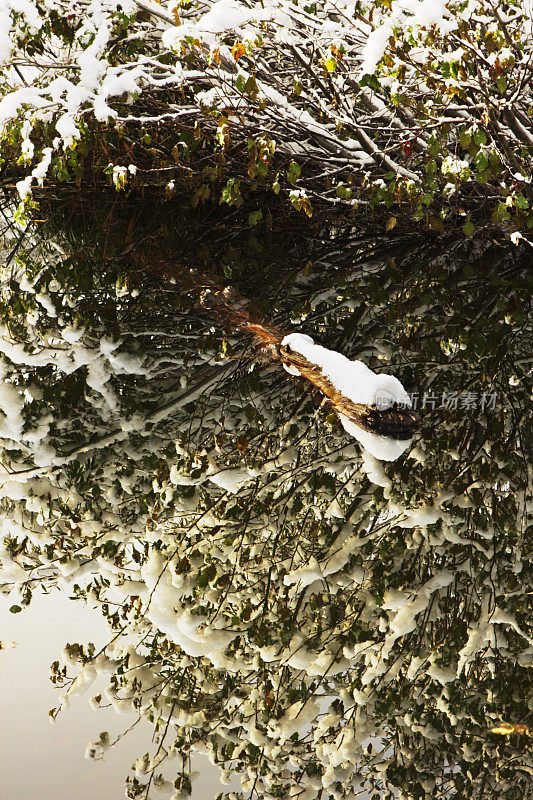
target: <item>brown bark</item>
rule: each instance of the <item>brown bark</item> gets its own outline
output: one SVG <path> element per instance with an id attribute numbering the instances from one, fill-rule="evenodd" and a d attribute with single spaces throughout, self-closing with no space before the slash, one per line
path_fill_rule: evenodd
<path id="1" fill-rule="evenodd" d="M 169 280 L 176 291 L 194 295 L 202 309 L 230 326 L 232 333 L 244 332 L 251 334 L 260 345 L 260 349 L 271 360 L 297 369 L 301 376 L 320 390 L 336 411 L 364 429 L 376 434 L 402 440 L 411 438 L 420 425 L 420 416 L 413 410 L 395 405 L 384 411 L 376 407 L 355 403 L 341 394 L 316 364 L 309 362 L 304 356 L 282 345 L 283 338 L 288 334 L 266 321 L 261 321 L 251 302 L 239 296 L 230 288 L 224 288 L 203 274 L 192 270 L 181 270 L 174 264 L 160 260 L 156 265 L 152 263 L 149 269 Z"/>

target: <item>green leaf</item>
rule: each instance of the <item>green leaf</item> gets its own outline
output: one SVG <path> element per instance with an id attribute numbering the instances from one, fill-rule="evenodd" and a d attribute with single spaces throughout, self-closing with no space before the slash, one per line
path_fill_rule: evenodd
<path id="1" fill-rule="evenodd" d="M 380 88 L 379 82 L 376 76 L 372 74 L 365 74 L 358 83 L 362 87 L 368 86 L 377 92 Z"/>
<path id="2" fill-rule="evenodd" d="M 473 139 L 476 145 L 480 146 L 486 144 L 487 140 L 486 135 L 484 131 L 478 128 L 473 133 Z"/>
<path id="3" fill-rule="evenodd" d="M 301 168 L 299 164 L 295 161 L 291 161 L 286 173 L 288 182 L 292 185 L 296 183 L 301 174 Z"/>
<path id="4" fill-rule="evenodd" d="M 347 200 L 351 199 L 352 195 L 352 189 L 350 186 L 343 184 L 339 184 L 336 188 L 336 193 L 338 197 L 342 199 Z"/>
<path id="5" fill-rule="evenodd" d="M 249 214 L 248 218 L 248 222 L 250 227 L 254 227 L 256 225 L 262 220 L 263 216 L 263 215 L 261 211 L 254 211 Z"/>
<path id="6" fill-rule="evenodd" d="M 484 172 L 488 168 L 489 162 L 488 158 L 484 151 L 480 150 L 477 154 L 474 161 L 475 161 L 476 168 L 478 172 Z"/>
<path id="7" fill-rule="evenodd" d="M 466 128 L 463 128 L 460 133 L 459 137 L 459 141 L 462 148 L 468 149 L 471 141 L 471 135 Z"/>
<path id="8" fill-rule="evenodd" d="M 497 223 L 510 220 L 510 216 L 507 205 L 506 203 L 499 203 L 492 215 L 492 220 Z"/>
<path id="9" fill-rule="evenodd" d="M 502 167 L 502 163 L 499 154 L 496 150 L 490 150 L 488 157 L 489 161 L 489 165 L 491 172 L 497 175 L 501 172 Z"/>
<path id="10" fill-rule="evenodd" d="M 22 609 L 20 606 L 16 605 L 12 605 L 9 609 L 10 612 L 14 614 L 22 611 Z"/>
<path id="11" fill-rule="evenodd" d="M 247 94 L 253 98 L 253 97 L 257 96 L 258 92 L 258 88 L 257 83 L 255 77 L 250 76 L 244 85 L 243 92 Z"/>
<path id="12" fill-rule="evenodd" d="M 436 137 L 433 133 L 428 140 L 428 150 L 432 156 L 437 156 L 440 151 L 440 146 Z"/>
<path id="13" fill-rule="evenodd" d="M 465 235 L 470 236 L 474 233 L 475 227 L 471 220 L 469 219 L 468 219 L 463 226 L 463 231 Z"/>

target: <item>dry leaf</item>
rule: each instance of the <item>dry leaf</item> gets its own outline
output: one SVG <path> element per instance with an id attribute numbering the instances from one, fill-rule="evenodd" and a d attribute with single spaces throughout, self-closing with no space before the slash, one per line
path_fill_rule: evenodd
<path id="1" fill-rule="evenodd" d="M 239 41 L 234 44 L 231 51 L 236 62 L 243 56 L 245 52 L 245 48 L 242 42 Z"/>
<path id="2" fill-rule="evenodd" d="M 499 725 L 491 729 L 491 733 L 495 733 L 500 735 L 509 736 L 514 734 L 521 735 L 530 735 L 528 726 L 523 724 L 502 722 Z"/>

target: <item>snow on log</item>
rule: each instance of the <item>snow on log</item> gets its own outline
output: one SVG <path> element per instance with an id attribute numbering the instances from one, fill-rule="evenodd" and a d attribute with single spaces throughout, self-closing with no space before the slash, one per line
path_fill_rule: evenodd
<path id="1" fill-rule="evenodd" d="M 159 273 L 172 280 L 170 286 L 177 291 L 185 290 L 197 296 L 204 310 L 230 324 L 235 331 L 242 330 L 252 334 L 261 344 L 263 353 L 273 360 L 278 360 L 289 374 L 306 379 L 319 389 L 334 407 L 345 430 L 357 439 L 365 450 L 379 460 L 395 461 L 409 446 L 420 423 L 420 417 L 412 408 L 411 400 L 402 384 L 395 376 L 375 373 L 363 362 L 349 359 L 342 354 L 315 343 L 310 336 L 296 332 L 287 334 L 268 322 L 259 322 L 250 301 L 241 297 L 230 287 L 222 288 L 210 278 L 194 270 L 184 275 L 173 264 L 160 260 Z"/>
<path id="2" fill-rule="evenodd" d="M 290 374 L 298 374 L 308 379 L 321 390 L 332 403 L 338 413 L 343 428 L 358 440 L 365 450 L 380 460 L 392 461 L 396 459 L 407 449 L 419 424 L 419 416 L 411 407 L 411 401 L 401 382 L 395 376 L 377 374 L 361 361 L 352 361 L 343 355 L 315 343 L 312 338 L 304 334 L 292 333 L 282 339 L 279 351 L 283 365 Z"/>

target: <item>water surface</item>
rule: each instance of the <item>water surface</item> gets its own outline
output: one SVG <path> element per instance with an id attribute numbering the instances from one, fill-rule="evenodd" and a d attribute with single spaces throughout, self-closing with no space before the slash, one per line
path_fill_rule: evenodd
<path id="1" fill-rule="evenodd" d="M 222 768 L 222 780 L 260 797 L 362 796 L 425 798 L 523 798 L 531 788 L 529 676 L 533 643 L 528 603 L 531 529 L 526 518 L 531 341 L 526 253 L 502 251 L 488 242 L 372 242 L 368 235 L 292 244 L 282 262 L 265 245 L 246 269 L 237 249 L 212 260 L 208 280 L 196 272 L 186 288 L 169 284 L 119 242 L 113 257 L 101 255 L 102 241 L 69 240 L 61 230 L 45 239 L 30 229 L 15 258 L 7 256 L 3 277 L 2 369 L 3 511 L 2 579 L 14 614 L 8 638 L 24 638 L 24 621 L 44 589 L 57 588 L 73 607 L 110 624 L 108 645 L 89 644 L 103 635 L 81 622 L 76 638 L 54 617 L 55 696 L 65 694 L 58 724 L 77 711 L 65 706 L 82 691 L 103 706 L 101 730 L 143 719 L 112 766 L 113 780 L 99 797 L 114 798 L 132 760 L 131 743 L 139 741 L 137 769 L 128 774 L 128 797 L 146 797 L 157 789 L 179 799 L 205 782 L 191 776 L 191 757 L 199 753 Z M 212 283 L 235 285 L 258 317 L 286 332 L 297 331 L 401 380 L 422 418 L 422 427 L 403 455 L 394 462 L 378 461 L 344 430 L 328 401 L 301 377 L 290 375 L 229 317 L 198 303 L 199 290 Z M 81 799 L 102 764 L 78 766 L 69 745 L 50 780 L 61 794 L 76 771 Z M 31 797 L 33 779 L 20 777 L 12 798 Z M 26 692 L 19 684 L 10 701 L 23 712 Z M 90 741 L 96 727 L 82 716 L 79 725 Z M 16 760 L 24 733 L 18 731 L 8 761 Z M 144 743 L 147 727 L 155 737 L 146 760 Z M 112 758 L 104 738 L 93 752 Z M 186 272 L 186 264 L 173 263 L 175 278 Z M 7 668 L 15 650 L 0 654 Z M 47 642 L 46 627 L 40 623 L 38 637 Z M 44 761 L 38 747 L 29 760 Z M 241 242 L 245 254 L 258 243 Z"/>

